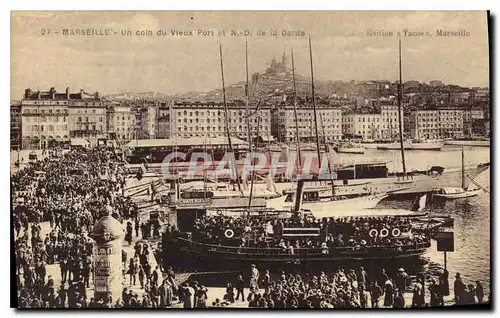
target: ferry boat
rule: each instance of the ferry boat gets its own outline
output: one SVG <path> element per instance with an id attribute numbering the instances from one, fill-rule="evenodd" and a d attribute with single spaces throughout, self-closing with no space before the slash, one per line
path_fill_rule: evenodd
<path id="1" fill-rule="evenodd" d="M 214 260 L 220 263 L 229 261 L 248 263 L 252 262 L 285 263 L 318 262 L 397 259 L 417 257 L 423 254 L 431 246 L 430 237 L 426 233 L 423 226 L 420 230 L 412 228 L 412 218 L 423 215 L 375 216 L 337 220 L 330 218 L 317 219 L 306 211 L 299 217 L 288 211 L 266 210 L 252 213 L 243 212 L 241 217 L 226 216 L 221 210 L 216 216 L 200 216 L 195 219 L 192 227 L 165 233 L 162 244 L 165 254 L 193 259 Z M 356 235 L 350 236 L 353 227 L 358 227 Z M 360 224 L 370 224 L 360 228 Z M 392 227 L 385 226 L 392 223 Z"/>

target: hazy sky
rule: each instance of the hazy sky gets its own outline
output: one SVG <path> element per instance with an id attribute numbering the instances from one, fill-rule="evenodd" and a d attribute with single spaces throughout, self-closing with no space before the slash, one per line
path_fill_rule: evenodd
<path id="1" fill-rule="evenodd" d="M 245 79 L 245 39 L 248 39 L 249 73 L 265 71 L 274 55 L 279 60 L 283 52 L 294 48 L 297 73 L 309 76 L 308 34 L 312 37 L 315 75 L 318 79 L 341 80 L 397 79 L 397 36 L 368 36 L 369 30 L 395 32 L 404 30 L 428 32 L 433 36 L 403 37 L 403 80 L 429 81 L 434 79 L 465 86 L 489 86 L 488 32 L 486 12 L 318 12 L 150 12 L 146 11 L 128 12 L 61 12 L 13 13 L 11 19 L 11 44 L 12 68 L 11 99 L 20 99 L 25 88 L 45 90 L 52 86 L 62 92 L 68 85 L 73 92 L 82 88 L 88 92 L 98 91 L 103 94 L 154 91 L 168 93 L 209 90 L 220 87 L 219 40 L 223 46 L 225 78 L 228 84 Z M 75 29 L 79 28 L 110 29 L 111 36 L 62 36 L 62 28 Z M 469 32 L 470 36 L 439 37 L 436 33 L 437 29 Z M 137 30 L 151 30 L 155 33 L 160 29 L 167 32 L 167 36 L 135 36 Z M 176 37 L 169 33 L 175 29 L 193 31 L 194 37 Z M 303 31 L 306 36 L 281 36 L 281 30 Z M 229 36 L 231 30 L 243 31 L 245 28 L 252 32 L 252 36 Z M 197 36 L 197 29 L 214 30 L 215 36 Z M 132 30 L 133 36 L 119 36 L 120 30 Z M 256 36 L 257 31 L 267 31 L 267 36 Z M 42 29 L 51 29 L 51 34 L 42 35 Z M 216 35 L 221 30 L 226 30 L 226 36 Z M 273 30 L 278 31 L 279 36 L 268 35 Z"/>

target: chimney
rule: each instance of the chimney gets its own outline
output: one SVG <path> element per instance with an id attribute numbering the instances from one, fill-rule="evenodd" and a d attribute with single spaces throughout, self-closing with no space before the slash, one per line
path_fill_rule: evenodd
<path id="1" fill-rule="evenodd" d="M 66 99 L 69 100 L 70 98 L 70 91 L 69 93 L 70 88 L 68 87 L 66 87 Z"/>
<path id="2" fill-rule="evenodd" d="M 25 89 L 25 97 L 27 100 L 30 96 L 31 94 L 31 90 L 30 88 L 26 88 L 28 89 Z"/>
<path id="3" fill-rule="evenodd" d="M 51 87 L 49 91 L 51 98 L 51 99 L 55 99 L 55 95 L 56 91 L 54 87 Z"/>

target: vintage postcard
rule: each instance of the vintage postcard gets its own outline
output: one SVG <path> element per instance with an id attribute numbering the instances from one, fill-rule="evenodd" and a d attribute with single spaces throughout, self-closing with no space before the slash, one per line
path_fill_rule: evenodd
<path id="1" fill-rule="evenodd" d="M 11 159 L 12 285 L 16 286 L 10 305 L 16 308 L 344 308 L 491 307 L 490 81 L 489 12 L 482 11 L 16 11 L 11 13 Z"/>

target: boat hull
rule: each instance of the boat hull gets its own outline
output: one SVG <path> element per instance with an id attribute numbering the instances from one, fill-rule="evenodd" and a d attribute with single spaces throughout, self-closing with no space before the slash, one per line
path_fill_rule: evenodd
<path id="1" fill-rule="evenodd" d="M 441 194 L 434 194 L 434 197 L 446 199 L 458 199 L 471 197 L 479 195 L 479 194 L 483 191 L 479 189 L 480 190 L 476 190 L 466 191 L 461 193 Z"/>
<path id="2" fill-rule="evenodd" d="M 490 147 L 490 141 L 486 140 L 452 140 L 448 141 L 445 141 L 446 146 L 447 145 L 458 146 L 464 146 L 483 147 Z"/>
<path id="3" fill-rule="evenodd" d="M 321 250 L 308 248 L 296 249 L 294 254 L 288 254 L 279 249 L 245 248 L 205 244 L 182 238 L 178 238 L 167 244 L 171 247 L 165 246 L 164 253 L 168 254 L 172 252 L 169 248 L 174 248 L 179 253 L 187 258 L 199 260 L 213 259 L 219 262 L 223 261 L 251 263 L 313 263 L 322 263 L 336 261 L 354 261 L 377 260 L 400 259 L 411 258 L 421 256 L 430 246 L 430 242 L 425 242 L 403 248 L 387 247 L 377 247 L 363 248 L 347 247 L 330 249 L 329 254 L 323 254 Z"/>
<path id="4" fill-rule="evenodd" d="M 462 173 L 460 168 L 456 169 L 447 169 L 441 174 L 437 174 L 433 175 L 420 173 L 407 176 L 390 176 L 386 178 L 382 178 L 346 180 L 335 180 L 334 182 L 336 195 L 354 195 L 378 193 L 390 193 L 391 196 L 400 195 L 418 194 L 430 192 L 436 188 L 442 187 L 445 185 L 451 187 L 462 187 Z M 465 169 L 465 174 L 474 179 L 481 173 L 488 169 L 490 165 L 483 165 L 475 167 L 469 167 Z M 305 183 L 305 189 L 323 186 L 327 190 L 330 185 L 330 181 L 320 181 L 316 182 L 309 182 Z M 287 189 L 294 188 L 294 183 L 276 183 L 279 192 Z M 469 179 L 466 177 L 466 186 Z"/>
<path id="5" fill-rule="evenodd" d="M 306 202 L 301 202 L 301 208 L 311 210 L 316 217 L 332 217 L 337 215 L 338 211 L 348 211 L 355 210 L 374 209 L 378 203 L 389 195 L 384 194 L 379 195 L 369 195 L 355 198 L 351 198 L 334 201 Z M 286 203 L 284 206 L 285 208 L 292 207 L 294 203 Z"/>
<path id="6" fill-rule="evenodd" d="M 353 154 L 363 154 L 365 153 L 364 149 L 360 148 L 343 148 L 345 149 L 339 148 L 338 151 L 338 153 Z"/>

